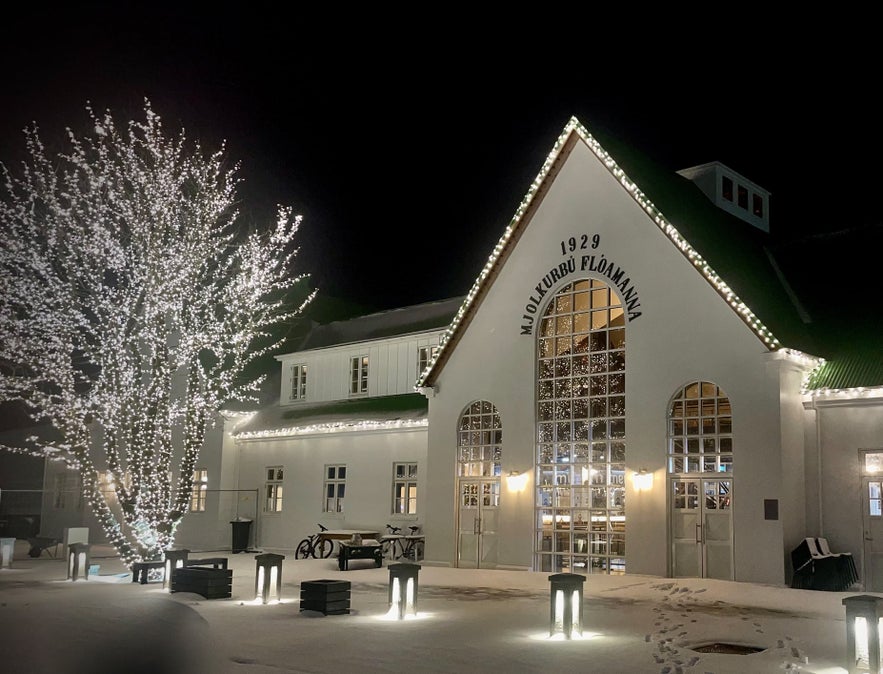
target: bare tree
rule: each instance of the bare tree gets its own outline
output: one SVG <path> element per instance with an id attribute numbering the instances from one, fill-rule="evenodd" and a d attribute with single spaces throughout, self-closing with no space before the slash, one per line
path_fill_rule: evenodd
<path id="1" fill-rule="evenodd" d="M 55 443 L 31 436 L 20 447 L 1 448 L 57 458 L 80 472 L 85 496 L 124 562 L 159 558 L 174 540 L 175 530 L 189 506 L 194 468 L 208 429 L 222 405 L 254 396 L 261 380 L 247 381 L 246 366 L 275 345 L 269 328 L 299 312 L 286 301 L 301 276 L 292 275 L 293 240 L 301 219 L 282 207 L 272 232 L 241 235 L 234 205 L 237 185 L 236 168 L 226 168 L 224 150 L 207 154 L 182 131 L 169 136 L 148 102 L 142 119 L 118 127 L 110 113 L 98 114 L 87 106 L 90 129 L 79 135 L 68 129 L 65 151 L 50 156 L 33 127 L 25 131 L 28 156 L 16 174 L 2 165 L 4 191 L 0 209 L 0 400 L 22 403 L 36 422 L 51 423 L 61 440 Z M 116 493 L 103 494 L 95 471 L 107 470 Z"/>

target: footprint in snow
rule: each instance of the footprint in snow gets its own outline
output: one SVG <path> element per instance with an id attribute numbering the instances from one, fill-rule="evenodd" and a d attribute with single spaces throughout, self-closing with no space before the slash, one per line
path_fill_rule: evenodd
<path id="1" fill-rule="evenodd" d="M 780 639 L 781 640 L 777 640 L 777 648 L 781 649 L 784 648 L 784 641 Z"/>
<path id="2" fill-rule="evenodd" d="M 650 634 L 646 634 L 645 637 L 645 642 L 648 642 L 648 644 L 651 640 L 651 636 Z"/>

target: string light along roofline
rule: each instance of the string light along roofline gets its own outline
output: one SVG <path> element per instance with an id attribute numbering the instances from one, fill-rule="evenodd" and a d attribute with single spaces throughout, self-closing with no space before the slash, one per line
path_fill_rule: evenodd
<path id="1" fill-rule="evenodd" d="M 733 309 L 769 350 L 774 351 L 782 348 L 782 344 L 751 310 L 665 217 L 661 212 L 616 163 L 614 159 L 575 117 L 571 117 L 553 146 L 542 167 L 526 193 L 487 261 L 448 328 L 440 340 L 440 348 L 416 381 L 415 390 L 425 387 L 427 381 L 445 352 L 448 345 L 472 307 L 474 301 L 484 288 L 485 281 L 491 274 L 509 243 L 512 236 L 519 228 L 525 215 L 558 159 L 569 138 L 575 133 L 589 148 L 655 223 Z"/>
<path id="2" fill-rule="evenodd" d="M 330 434 L 334 433 L 412 430 L 428 427 L 428 419 L 406 420 L 397 419 L 384 421 L 364 420 L 332 422 L 302 426 L 241 432 L 232 434 L 233 438 L 238 441 L 275 439 L 296 436 Z"/>

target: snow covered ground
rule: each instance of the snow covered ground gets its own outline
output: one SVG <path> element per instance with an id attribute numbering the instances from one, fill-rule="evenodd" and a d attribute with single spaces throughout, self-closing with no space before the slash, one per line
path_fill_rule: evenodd
<path id="1" fill-rule="evenodd" d="M 284 560 L 282 604 L 254 604 L 255 563 L 253 554 L 210 553 L 228 557 L 233 573 L 233 598 L 210 600 L 188 593 L 166 594 L 159 583 L 133 584 L 120 561 L 113 556 L 94 558 L 100 573 L 88 581 L 68 582 L 62 559 L 30 559 L 20 540 L 12 567 L 0 570 L 0 673 L 170 673 L 389 672 L 533 672 L 537 671 L 678 674 L 727 674 L 793 672 L 832 674 L 845 672 L 845 629 L 842 597 L 854 594 L 793 590 L 783 587 L 694 579 L 670 579 L 642 576 L 589 576 L 584 585 L 584 639 L 549 640 L 550 584 L 546 573 L 454 569 L 423 566 L 419 573 L 418 618 L 401 622 L 383 618 L 387 612 L 389 571 L 365 561 L 351 561 L 351 571 L 339 572 L 336 560 Z M 351 614 L 327 615 L 299 609 L 300 582 L 321 579 L 344 579 L 351 582 Z M 693 648 L 718 641 L 764 649 L 748 655 L 698 653 Z"/>

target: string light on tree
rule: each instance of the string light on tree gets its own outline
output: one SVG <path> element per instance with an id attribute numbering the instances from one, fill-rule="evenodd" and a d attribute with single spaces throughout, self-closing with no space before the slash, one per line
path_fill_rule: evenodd
<path id="1" fill-rule="evenodd" d="M 291 299 L 302 276 L 292 274 L 295 235 L 301 219 L 282 207 L 270 232 L 241 233 L 236 209 L 237 168 L 228 169 L 223 149 L 209 153 L 181 133 L 167 136 L 157 115 L 146 101 L 143 119 L 118 126 L 109 112 L 100 115 L 87 106 L 91 130 L 79 135 L 68 129 L 66 151 L 49 154 L 34 127 L 24 132 L 29 158 L 17 175 L 2 166 L 4 193 L 0 205 L 0 358 L 7 365 L 0 373 L 0 401 L 19 401 L 38 423 L 50 423 L 60 441 L 32 436 L 21 446 L 0 448 L 59 459 L 80 472 L 85 498 L 125 562 L 161 559 L 189 505 L 194 467 L 207 430 L 224 404 L 253 398 L 262 380 L 248 381 L 245 366 L 277 345 L 268 328 L 295 315 L 313 296 L 304 290 L 296 303 Z"/>

